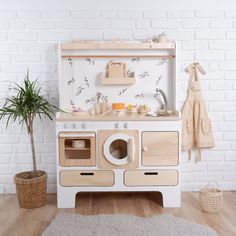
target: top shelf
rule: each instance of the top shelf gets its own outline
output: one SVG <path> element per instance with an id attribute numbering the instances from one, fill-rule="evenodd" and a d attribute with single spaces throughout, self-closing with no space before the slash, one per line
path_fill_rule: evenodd
<path id="1" fill-rule="evenodd" d="M 144 50 L 151 49 L 174 49 L 177 47 L 176 46 L 175 42 L 163 43 L 153 43 L 155 42 L 149 43 L 145 43 L 134 41 L 125 42 L 121 41 L 111 41 L 113 42 L 107 41 L 102 42 L 90 41 L 87 41 L 83 42 L 79 42 L 65 43 L 61 44 L 61 49 L 64 50 L 94 50 L 114 49 L 112 50 L 119 49 L 124 49 L 137 50 L 146 49 Z"/>

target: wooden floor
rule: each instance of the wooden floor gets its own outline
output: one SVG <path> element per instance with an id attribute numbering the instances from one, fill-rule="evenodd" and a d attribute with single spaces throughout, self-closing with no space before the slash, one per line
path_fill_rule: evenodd
<path id="1" fill-rule="evenodd" d="M 58 212 L 66 212 L 77 213 L 85 215 L 98 214 L 103 214 L 124 213 L 144 217 L 148 217 L 165 213 L 169 213 L 189 220 L 190 221 L 210 226 L 217 231 L 220 236 L 231 236 L 236 235 L 236 192 L 224 192 L 224 198 L 225 202 L 224 207 L 220 213 L 216 214 L 209 214 L 201 212 L 198 199 L 198 193 L 182 193 L 182 208 L 165 208 L 161 207 L 161 196 L 157 193 L 83 193 L 78 195 L 76 207 L 75 209 L 56 209 L 56 195 L 52 194 L 47 196 L 47 204 L 43 207 L 37 209 L 31 210 L 20 209 L 17 202 L 15 195 L 0 195 L 0 235 L 7 236 L 36 236 L 41 234 Z"/>

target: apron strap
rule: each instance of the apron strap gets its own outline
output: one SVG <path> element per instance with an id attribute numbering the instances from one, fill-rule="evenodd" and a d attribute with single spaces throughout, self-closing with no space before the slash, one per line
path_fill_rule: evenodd
<path id="1" fill-rule="evenodd" d="M 196 163 L 200 161 L 201 161 L 201 150 L 198 148 L 196 151 L 196 157 L 195 161 Z"/>
<path id="2" fill-rule="evenodd" d="M 191 158 L 191 149 L 189 149 L 188 152 L 188 159 L 190 162 Z"/>
<path id="3" fill-rule="evenodd" d="M 198 147 L 198 149 L 196 149 L 196 154 L 195 161 L 196 163 L 200 161 L 201 161 L 201 151 Z M 191 152 L 191 149 L 189 149 L 188 152 L 188 159 L 190 162 L 192 154 Z"/>
<path id="4" fill-rule="evenodd" d="M 199 72 L 203 75 L 207 74 L 206 73 L 202 66 L 197 62 L 195 62 L 191 64 L 186 68 L 185 67 L 185 72 L 189 74 L 190 81 L 198 81 L 198 79 L 199 75 L 198 77 Z"/>

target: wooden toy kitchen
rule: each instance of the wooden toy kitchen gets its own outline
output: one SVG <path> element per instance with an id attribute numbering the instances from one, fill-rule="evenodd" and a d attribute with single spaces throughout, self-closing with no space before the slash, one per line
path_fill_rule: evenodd
<path id="1" fill-rule="evenodd" d="M 59 97 L 60 109 L 64 111 L 57 113 L 56 127 L 57 143 L 57 203 L 59 208 L 75 208 L 75 195 L 80 192 L 146 191 L 162 193 L 164 207 L 180 207 L 180 167 L 179 169 L 181 121 L 179 113 L 176 109 L 176 43 L 171 41 L 161 42 L 138 42 L 134 41 L 126 42 L 118 41 L 104 42 L 81 41 L 59 44 Z"/>

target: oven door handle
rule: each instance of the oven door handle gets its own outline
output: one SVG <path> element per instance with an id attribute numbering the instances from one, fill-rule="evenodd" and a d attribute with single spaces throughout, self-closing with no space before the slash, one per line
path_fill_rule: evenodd
<path id="1" fill-rule="evenodd" d="M 132 138 L 131 137 L 128 141 L 128 156 L 131 162 L 134 161 L 134 139 Z"/>
<path id="2" fill-rule="evenodd" d="M 68 138 L 73 138 L 88 137 L 95 137 L 95 134 L 85 134 L 87 133 L 80 134 L 76 133 L 78 134 L 65 134 L 61 133 L 60 135 L 59 133 L 59 137 Z"/>

